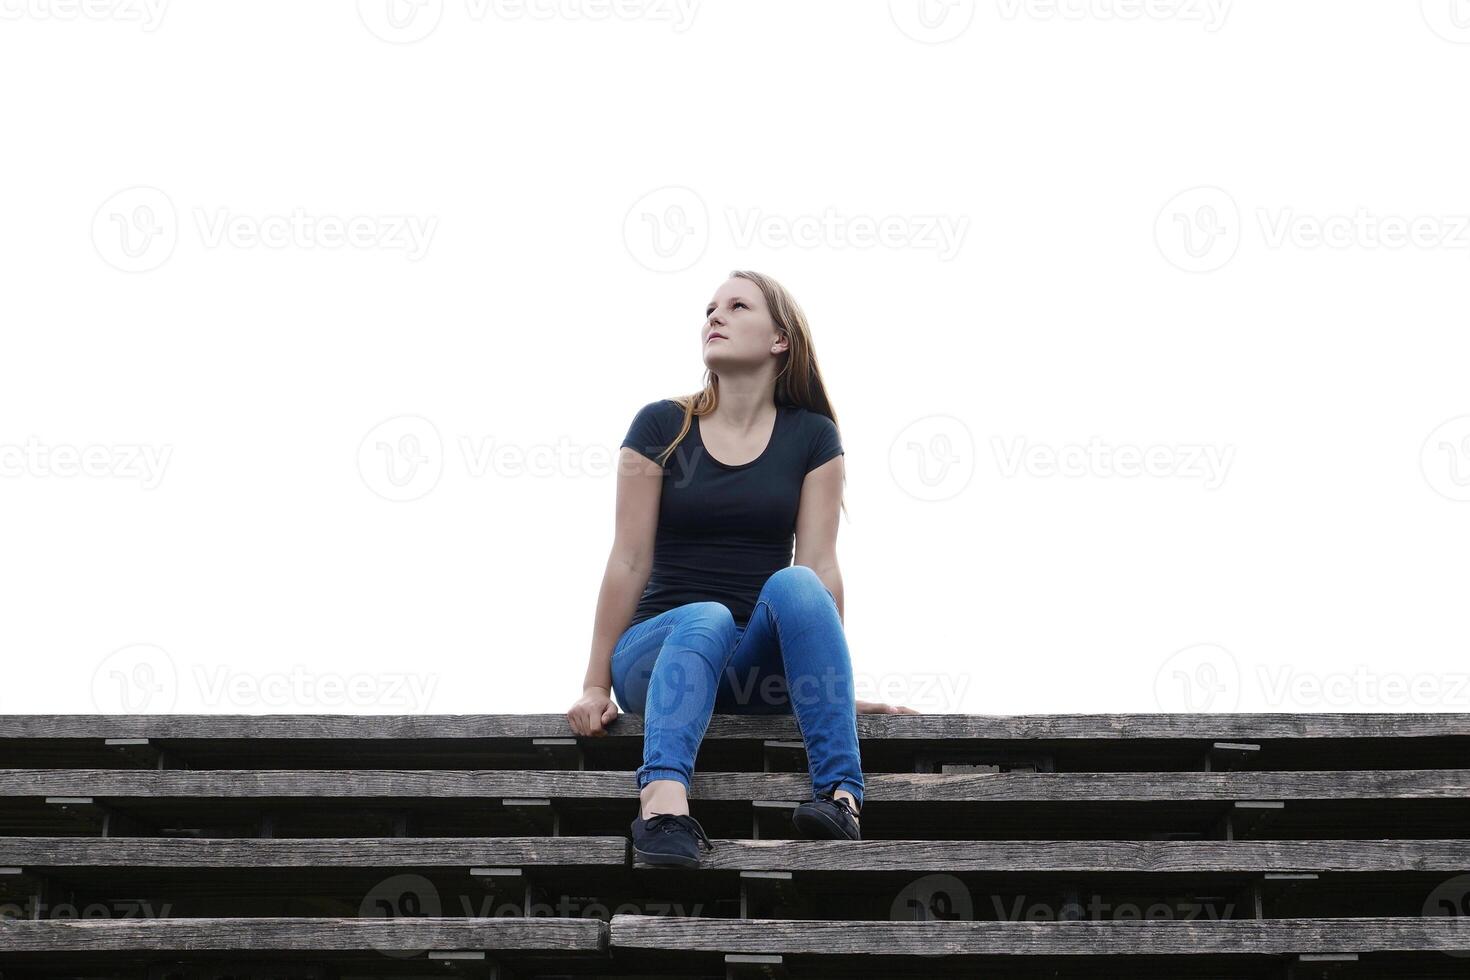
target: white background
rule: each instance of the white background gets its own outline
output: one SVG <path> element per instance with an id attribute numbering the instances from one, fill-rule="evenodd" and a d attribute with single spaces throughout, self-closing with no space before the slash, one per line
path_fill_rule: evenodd
<path id="1" fill-rule="evenodd" d="M 1465 710 L 1470 546 L 1470 334 L 1467 330 L 1470 2 L 1173 0 L 886 2 L 464 0 L 339 3 L 1 0 L 3 377 L 0 381 L 0 574 L 5 672 L 0 711 L 564 711 L 579 694 L 613 519 L 613 457 L 638 407 L 701 386 L 700 314 L 731 268 L 761 269 L 786 283 L 806 309 L 846 451 L 849 514 L 838 533 L 847 630 L 862 695 L 934 711 Z M 1148 473 L 1126 468 L 1154 446 Z"/>

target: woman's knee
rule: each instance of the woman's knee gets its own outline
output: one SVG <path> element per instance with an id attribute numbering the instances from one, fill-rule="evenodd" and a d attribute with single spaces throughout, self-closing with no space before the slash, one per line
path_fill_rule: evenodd
<path id="1" fill-rule="evenodd" d="M 769 577 L 768 582 L 777 594 L 799 600 L 806 599 L 827 601 L 834 598 L 821 579 L 813 569 L 804 565 L 791 565 L 779 569 Z"/>
<path id="2" fill-rule="evenodd" d="M 735 621 L 732 612 L 725 604 L 715 601 L 701 601 L 687 604 L 681 607 L 682 615 L 680 627 L 684 632 L 695 631 L 733 635 L 735 630 Z"/>
<path id="3" fill-rule="evenodd" d="M 717 601 L 692 602 L 680 607 L 681 614 L 679 622 L 666 641 L 676 647 L 696 650 L 699 654 L 717 659 L 716 667 L 721 667 L 733 652 L 737 629 L 733 615 L 727 606 Z"/>

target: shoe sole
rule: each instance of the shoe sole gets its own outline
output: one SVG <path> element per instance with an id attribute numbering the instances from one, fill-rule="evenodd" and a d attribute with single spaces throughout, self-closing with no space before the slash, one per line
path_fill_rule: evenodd
<path id="1" fill-rule="evenodd" d="M 660 866 L 687 868 L 697 868 L 701 866 L 698 857 L 692 858 L 681 855 L 675 855 L 663 853 L 646 852 L 634 847 L 634 855 L 648 864 Z"/>
<path id="2" fill-rule="evenodd" d="M 859 838 L 849 837 L 841 825 L 821 812 L 803 811 L 793 813 L 793 823 L 797 829 L 812 838 L 823 839 L 854 840 Z"/>

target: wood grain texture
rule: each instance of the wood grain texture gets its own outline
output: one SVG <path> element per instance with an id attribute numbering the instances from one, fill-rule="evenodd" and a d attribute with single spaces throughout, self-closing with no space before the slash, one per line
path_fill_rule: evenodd
<path id="1" fill-rule="evenodd" d="M 1006 955 L 1249 954 L 1315 952 L 1470 951 L 1470 918 L 1365 918 L 1190 921 L 1178 920 L 1073 921 L 1063 922 L 941 921 L 920 922 L 698 919 L 618 914 L 611 920 L 611 943 L 614 948 L 751 953 L 865 955 Z"/>
<path id="2" fill-rule="evenodd" d="M 1470 840 L 1179 841 L 1089 840 L 1033 841 L 962 841 L 898 840 L 832 841 L 716 839 L 717 849 L 704 857 L 702 867 L 711 870 L 772 870 L 855 873 L 888 871 L 1103 872 L 1181 873 L 1204 872 L 1425 872 L 1470 873 Z M 484 838 L 210 839 L 168 838 L 0 837 L 0 865 L 30 867 L 259 868 L 539 866 L 625 867 L 629 854 L 628 838 L 530 837 Z"/>
<path id="3" fill-rule="evenodd" d="M 366 952 L 476 950 L 604 954 L 608 945 L 608 923 L 597 919 L 537 917 L 355 919 L 301 918 L 55 919 L 28 920 L 0 918 L 0 952 L 70 952 L 138 950 L 184 952 L 297 951 L 361 951 Z"/>
<path id="4" fill-rule="evenodd" d="M 858 715 L 858 736 L 863 739 L 988 740 L 1083 739 L 1223 739 L 1390 738 L 1470 736 L 1470 713 L 1212 713 L 979 715 L 975 714 Z M 0 739 L 60 739 L 147 738 L 164 740 L 213 739 L 466 739 L 567 737 L 573 734 L 563 714 L 394 715 L 37 715 L 0 715 Z M 714 715 L 706 739 L 800 739 L 800 731 L 791 715 Z M 607 738 L 643 738 L 643 718 L 625 713 L 608 728 Z"/>
<path id="5" fill-rule="evenodd" d="M 498 770 L 216 770 L 0 769 L 0 797 L 184 798 L 263 798 L 442 799 L 528 797 L 575 799 L 630 799 L 639 795 L 632 771 Z M 1275 772 L 1053 773 L 878 773 L 865 775 L 865 802 L 1016 801 L 1020 802 L 1260 800 L 1459 799 L 1470 797 L 1470 769 Z M 695 773 L 690 799 L 764 801 L 798 801 L 810 798 L 811 786 L 807 773 Z"/>
<path id="6" fill-rule="evenodd" d="M 1343 872 L 1348 873 L 1401 872 L 1435 872 L 1451 874 L 1470 872 L 1470 840 L 1178 841 L 1091 840 L 983 841 L 877 840 L 849 841 L 810 841 L 715 839 L 716 849 L 702 859 L 702 868 L 727 870 L 826 872 L 1078 872 L 1183 873 Z"/>
<path id="7" fill-rule="evenodd" d="M 31 867 L 274 868 L 313 868 L 344 867 L 382 868 L 405 867 L 530 866 L 623 867 L 628 861 L 629 839 L 621 837 L 391 838 L 314 839 L 310 838 L 230 838 L 208 839 L 180 838 L 0 837 L 0 865 Z"/>

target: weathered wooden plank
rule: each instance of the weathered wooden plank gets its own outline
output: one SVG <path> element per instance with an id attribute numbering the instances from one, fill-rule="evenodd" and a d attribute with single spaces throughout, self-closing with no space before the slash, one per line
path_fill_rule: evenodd
<path id="1" fill-rule="evenodd" d="M 1337 872 L 1470 872 L 1470 840 L 1186 841 L 1083 840 L 1033 841 L 963 841 L 895 840 L 830 841 L 716 839 L 717 849 L 704 857 L 702 867 L 713 870 L 833 872 L 932 871 L 1193 873 Z M 590 837 L 263 839 L 0 837 L 0 866 L 39 867 L 264 868 L 534 866 L 625 866 L 628 853 L 627 837 Z"/>
<path id="2" fill-rule="evenodd" d="M 467 950 L 603 954 L 608 948 L 608 923 L 594 918 L 506 917 L 476 918 L 221 918 L 51 919 L 31 920 L 0 918 L 0 950 L 7 952 L 69 952 L 141 950 L 182 952 L 309 951 L 401 952 Z"/>
<path id="3" fill-rule="evenodd" d="M 1001 921 L 927 921 L 747 920 L 615 914 L 610 922 L 612 949 L 832 955 L 1137 955 L 1266 954 L 1311 952 L 1470 951 L 1470 918 L 1369 918 L 1229 920 L 1136 920 L 1025 922 Z"/>
<path id="4" fill-rule="evenodd" d="M 218 838 L 212 839 L 168 838 L 0 837 L 0 865 L 45 867 L 261 868 L 534 866 L 621 867 L 627 864 L 629 839 L 620 837 L 384 838 Z"/>
<path id="5" fill-rule="evenodd" d="M 1077 739 L 1199 739 L 1420 738 L 1470 735 L 1470 713 L 1196 713 L 992 715 L 970 714 L 858 715 L 860 739 L 975 739 L 998 740 Z M 564 737 L 573 735 L 562 714 L 404 715 L 0 715 L 0 739 L 101 739 L 108 738 L 197 739 L 468 739 Z M 800 731 L 791 715 L 714 715 L 705 738 L 766 739 L 800 739 Z M 608 728 L 607 738 L 643 738 L 643 718 L 625 713 Z"/>
<path id="6" fill-rule="evenodd" d="M 100 919 L 0 919 L 0 948 L 7 952 L 164 951 L 178 952 L 471 950 L 601 954 L 611 949 L 712 952 L 849 955 L 1175 955 L 1417 951 L 1470 952 L 1470 919 L 1399 917 L 1238 920 L 1133 920 L 1030 922 L 956 920 L 926 921 L 747 920 L 616 914 L 609 925 L 597 919 L 536 917 L 355 919 L 301 918 Z"/>
<path id="7" fill-rule="evenodd" d="M 1058 872 L 1197 873 L 1336 872 L 1351 873 L 1410 872 L 1470 873 L 1470 840 L 1183 841 L 1085 840 L 968 841 L 892 840 L 831 841 L 716 839 L 716 850 L 702 858 L 701 867 L 716 870 L 830 872 Z M 4 849 L 0 847 L 0 860 L 11 860 Z"/>
<path id="8" fill-rule="evenodd" d="M 388 798 L 395 799 L 536 797 L 586 799 L 629 799 L 639 795 L 632 772 L 544 770 L 208 770 L 0 769 L 0 797 L 181 798 Z M 1025 802 L 1235 800 L 1470 799 L 1470 769 L 1273 772 L 1057 773 L 877 773 L 865 775 L 865 800 L 882 802 L 1021 801 Z M 691 788 L 691 799 L 726 800 L 804 800 L 812 794 L 806 773 L 695 773 Z"/>

